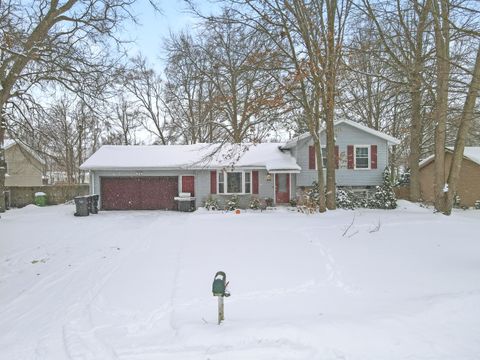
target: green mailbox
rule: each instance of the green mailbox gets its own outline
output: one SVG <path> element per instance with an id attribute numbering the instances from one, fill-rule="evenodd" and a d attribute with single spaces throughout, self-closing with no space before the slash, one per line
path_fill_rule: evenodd
<path id="1" fill-rule="evenodd" d="M 214 279 L 212 286 L 212 291 L 214 296 L 219 296 L 223 297 L 223 296 L 227 297 L 231 295 L 226 291 L 227 285 L 228 287 L 228 282 L 226 282 L 226 276 L 225 272 L 221 271 L 218 271 L 215 276 Z"/>

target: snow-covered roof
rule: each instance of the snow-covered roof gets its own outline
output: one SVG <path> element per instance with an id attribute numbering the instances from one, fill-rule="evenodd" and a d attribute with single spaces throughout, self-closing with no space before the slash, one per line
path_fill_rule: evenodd
<path id="1" fill-rule="evenodd" d="M 480 165 L 480 147 L 465 147 L 464 150 L 464 158 L 468 159 Z M 430 156 L 421 161 L 419 164 L 420 167 L 423 167 L 427 165 L 434 160 L 435 155 L 430 155 Z M 449 152 L 453 152 L 454 147 L 448 147 L 445 149 Z"/>
<path id="2" fill-rule="evenodd" d="M 238 167 L 265 168 L 269 171 L 297 171 L 301 169 L 296 162 L 295 158 L 288 152 L 284 152 L 280 150 L 281 143 L 262 143 L 258 144 L 223 144 L 163 145 L 137 146 L 124 146 L 106 145 L 102 147 L 81 165 L 81 169 L 88 170 L 134 170 L 187 169 L 219 168 Z"/>
<path id="3" fill-rule="evenodd" d="M 389 145 L 398 145 L 400 142 L 400 140 L 393 137 L 382 132 L 373 129 L 356 122 L 349 120 L 344 119 L 333 122 L 335 126 L 342 124 L 346 124 L 356 128 L 360 130 L 375 136 L 383 139 L 387 141 Z M 309 137 L 310 133 L 306 133 L 302 134 L 297 137 L 286 142 L 282 147 L 284 149 L 289 149 L 296 146 L 297 142 L 304 139 Z M 326 130 L 322 128 L 321 133 L 322 133 Z"/>
<path id="4" fill-rule="evenodd" d="M 42 164 L 45 164 L 45 160 L 44 160 L 34 151 L 30 148 L 19 141 L 18 142 L 12 139 L 4 139 L 4 150 L 7 150 L 16 144 L 17 144 L 22 147 L 25 151 Z"/>

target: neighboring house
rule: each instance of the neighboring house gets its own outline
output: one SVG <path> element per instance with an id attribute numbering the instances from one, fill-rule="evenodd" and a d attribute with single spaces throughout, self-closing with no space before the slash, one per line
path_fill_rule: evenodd
<path id="1" fill-rule="evenodd" d="M 460 175 L 457 186 L 457 194 L 459 198 L 459 206 L 471 207 L 474 206 L 476 201 L 480 201 L 480 147 L 465 147 L 464 151 L 464 155 L 460 172 Z M 433 155 L 420 162 L 420 180 L 421 192 L 423 200 L 430 203 L 434 203 L 434 170 L 435 156 Z M 452 159 L 453 148 L 447 148 L 445 151 L 445 174 L 448 176 Z"/>
<path id="2" fill-rule="evenodd" d="M 4 141 L 5 156 L 7 167 L 7 175 L 5 181 L 5 186 L 42 186 L 42 182 L 43 170 L 46 163 L 41 158 L 25 145 L 10 139 Z"/>
<path id="3" fill-rule="evenodd" d="M 213 144 L 133 146 L 103 146 L 82 165 L 81 169 L 90 171 L 90 191 L 100 195 L 101 209 L 176 209 L 175 197 L 181 192 L 190 192 L 195 199 L 196 206 L 202 206 L 207 198 L 216 198 L 222 206 L 233 194 L 239 195 L 241 207 L 247 207 L 252 197 L 271 198 L 275 204 L 286 204 L 293 198 L 297 198 L 304 188 L 310 186 L 317 178 L 315 167 L 315 156 L 311 137 L 306 134 L 284 143 L 238 144 L 219 145 Z M 399 144 L 398 140 L 385 134 L 353 122 L 342 120 L 335 123 L 336 150 L 338 170 L 336 172 L 338 186 L 364 189 L 382 184 L 382 171 L 388 164 L 388 145 Z M 325 144 L 325 134 L 321 133 L 321 141 Z"/>

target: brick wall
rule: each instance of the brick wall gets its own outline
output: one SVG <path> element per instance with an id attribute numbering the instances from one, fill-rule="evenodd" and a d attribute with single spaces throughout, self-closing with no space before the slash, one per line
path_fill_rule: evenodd
<path id="1" fill-rule="evenodd" d="M 48 205 L 62 204 L 73 199 L 76 196 L 88 195 L 89 191 L 89 184 L 81 184 L 79 185 L 58 185 L 36 186 L 31 187 L 29 186 L 16 186 L 6 187 L 5 190 L 10 191 L 10 207 L 22 207 L 34 203 L 35 193 L 38 192 L 44 192 L 46 195 Z"/>

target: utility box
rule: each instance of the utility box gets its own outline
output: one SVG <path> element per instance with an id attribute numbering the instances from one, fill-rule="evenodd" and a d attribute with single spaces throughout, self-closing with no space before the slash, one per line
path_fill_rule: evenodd
<path id="1" fill-rule="evenodd" d="M 47 201 L 46 200 L 46 194 L 43 192 L 36 192 L 35 195 L 35 204 L 38 206 L 46 206 Z"/>
<path id="2" fill-rule="evenodd" d="M 178 197 L 174 197 L 174 199 L 177 203 L 177 207 L 178 211 L 185 212 L 190 212 L 195 210 L 195 197 L 192 197 L 190 193 L 182 193 L 184 192 L 180 193 Z"/>

